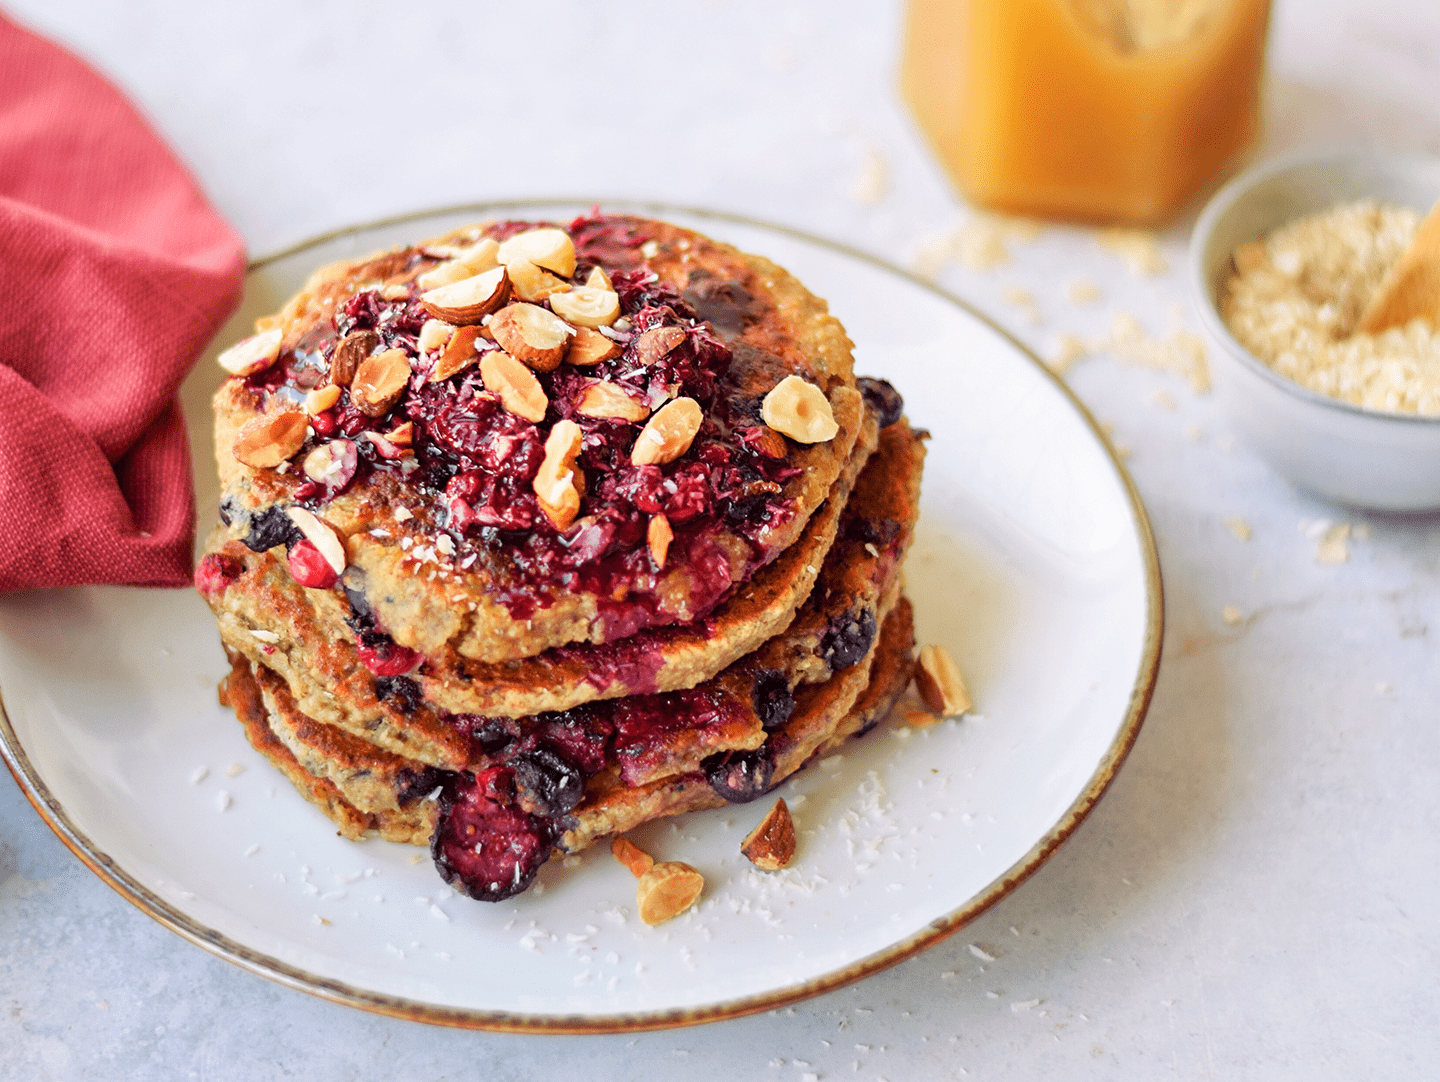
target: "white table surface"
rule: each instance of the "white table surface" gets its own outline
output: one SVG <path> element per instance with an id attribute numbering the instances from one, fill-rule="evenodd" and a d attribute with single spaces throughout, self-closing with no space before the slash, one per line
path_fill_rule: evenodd
<path id="1" fill-rule="evenodd" d="M 253 976 L 177 938 L 121 899 L 61 847 L 6 775 L 0 776 L 0 1077 L 7 1080 L 534 1079 L 1157 1079 L 1422 1078 L 1440 1070 L 1440 733 L 1433 705 L 1440 699 L 1440 519 L 1366 516 L 1299 495 L 1230 436 L 1214 402 L 1175 377 L 1099 355 L 1070 370 L 1070 383 L 1121 444 L 1156 527 L 1167 598 L 1164 667 L 1148 719 L 1118 781 L 1084 825 L 1033 878 L 953 938 L 883 974 L 787 1010 L 689 1030 L 609 1037 L 532 1037 L 442 1030 L 345 1009 Z M 797 226 L 903 263 L 970 216 L 926 153 L 895 93 L 900 4 L 806 0 L 546 4 L 338 3 L 10 0 L 11 14 L 70 45 L 131 93 L 259 254 L 337 226 L 427 207 L 495 198 L 597 194 L 713 207 Z M 1440 152 L 1440 9 L 1432 0 L 1277 0 L 1271 40 L 1267 131 L 1258 152 L 1340 141 Z M 1183 255 L 1193 212 L 1161 236 L 1170 271 L 1137 278 L 1086 229 L 1056 228 L 1011 248 L 1012 262 L 982 273 L 951 262 L 938 279 L 1048 356 L 1061 334 L 1102 335 L 1116 312 L 1133 312 L 1153 335 L 1195 324 L 1184 304 Z M 1360 526 L 1341 565 L 1315 560 L 1320 520 Z M 1075 305 L 1064 287 L 1081 278 L 1101 287 L 1099 302 Z M 1035 296 L 1039 321 L 1006 297 L 1017 287 Z M 1254 527 L 1243 543 L 1224 524 L 1233 517 Z"/>

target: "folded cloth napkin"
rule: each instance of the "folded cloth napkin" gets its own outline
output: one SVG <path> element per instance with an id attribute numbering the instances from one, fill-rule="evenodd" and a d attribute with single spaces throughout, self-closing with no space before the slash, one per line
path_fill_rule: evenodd
<path id="1" fill-rule="evenodd" d="M 118 92 L 76 59 L 0 16 L 0 591 L 88 583 L 179 585 L 189 581 L 194 529 L 194 502 L 188 443 L 176 396 L 179 384 L 239 300 L 244 268 L 243 242 L 211 208 L 181 164 Z"/>

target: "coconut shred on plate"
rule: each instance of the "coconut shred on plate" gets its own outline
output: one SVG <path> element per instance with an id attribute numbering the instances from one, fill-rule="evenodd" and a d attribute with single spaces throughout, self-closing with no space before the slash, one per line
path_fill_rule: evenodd
<path id="1" fill-rule="evenodd" d="M 1351 333 L 1389 270 L 1413 242 L 1421 217 L 1415 210 L 1367 199 L 1338 205 L 1288 223 L 1234 250 L 1232 272 L 1223 288 L 1219 309 L 1232 334 L 1245 348 L 1278 373 L 1307 388 L 1344 402 L 1379 410 L 1440 416 L 1440 331 L 1421 319 L 1376 335 Z"/>

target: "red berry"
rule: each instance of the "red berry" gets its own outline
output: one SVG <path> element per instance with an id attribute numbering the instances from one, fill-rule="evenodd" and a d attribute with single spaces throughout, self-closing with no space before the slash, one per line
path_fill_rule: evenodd
<path id="1" fill-rule="evenodd" d="M 203 596 L 210 597 L 221 593 L 244 572 L 244 567 L 240 560 L 217 553 L 211 553 L 202 558 L 194 573 L 194 583 L 196 588 Z"/>
<path id="2" fill-rule="evenodd" d="M 303 586 L 319 589 L 329 588 L 337 582 L 338 574 L 313 543 L 307 539 L 302 539 L 291 547 L 288 558 L 289 569 L 295 581 Z"/>
<path id="3" fill-rule="evenodd" d="M 363 645 L 357 646 L 357 652 L 362 662 L 374 675 L 382 677 L 392 677 L 406 674 L 418 668 L 425 658 L 417 652 L 389 641 L 383 641 L 372 646 Z"/>

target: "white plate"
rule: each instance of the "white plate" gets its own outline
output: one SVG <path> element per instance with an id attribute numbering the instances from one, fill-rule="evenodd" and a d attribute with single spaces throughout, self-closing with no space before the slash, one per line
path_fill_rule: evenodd
<path id="1" fill-rule="evenodd" d="M 0 600 L 0 734 L 6 759 L 35 806 L 80 858 L 132 902 L 180 934 L 253 971 L 340 1002 L 415 1019 L 488 1028 L 597 1032 L 692 1023 L 772 1008 L 872 973 L 955 931 L 1035 869 L 1098 800 L 1137 734 L 1157 670 L 1162 622 L 1159 571 L 1147 520 L 1132 485 L 1085 411 L 1030 354 L 959 302 L 888 266 L 810 237 L 719 215 L 644 206 L 632 209 L 673 219 L 777 260 L 829 301 L 856 343 L 857 371 L 889 378 L 906 396 L 911 421 L 931 430 L 921 521 L 906 573 L 921 642 L 944 642 L 968 676 L 978 713 L 921 731 L 891 723 L 782 787 L 802 834 L 797 864 L 778 875 L 753 871 L 737 847 L 768 801 L 646 827 L 638 840 L 662 859 L 684 859 L 704 871 L 708 887 L 697 909 L 658 929 L 634 916 L 634 880 L 602 847 L 546 868 L 531 892 L 501 904 L 483 904 L 450 894 L 419 850 L 380 842 L 348 843 L 252 749 L 213 691 L 226 667 L 209 611 L 193 592 L 93 587 L 17 595 Z M 317 264 L 436 233 L 491 214 L 557 218 L 575 211 L 536 204 L 463 208 L 342 232 L 263 262 L 252 271 L 245 306 L 218 344 L 238 339 L 249 319 L 278 305 Z M 185 389 L 199 447 L 202 525 L 213 521 L 215 498 L 204 402 L 219 373 L 207 358 Z"/>

